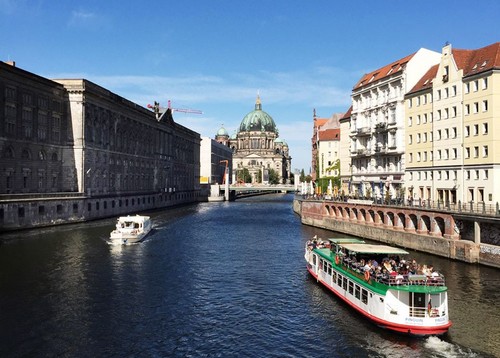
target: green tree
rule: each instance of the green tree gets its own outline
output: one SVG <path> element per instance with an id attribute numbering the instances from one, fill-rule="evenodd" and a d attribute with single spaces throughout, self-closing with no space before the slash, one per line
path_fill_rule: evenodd
<path id="1" fill-rule="evenodd" d="M 247 168 L 243 168 L 243 170 L 238 170 L 237 173 L 237 181 L 240 182 L 246 183 L 250 183 L 252 182 L 252 178 Z"/>
<path id="2" fill-rule="evenodd" d="M 278 174 L 273 168 L 269 169 L 269 183 L 272 184 L 280 184 L 280 179 Z"/>
<path id="3" fill-rule="evenodd" d="M 300 173 L 300 182 L 305 182 L 306 178 L 304 169 L 302 169 Z"/>

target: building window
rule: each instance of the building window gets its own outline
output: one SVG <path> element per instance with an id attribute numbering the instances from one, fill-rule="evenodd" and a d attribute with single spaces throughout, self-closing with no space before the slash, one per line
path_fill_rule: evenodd
<path id="1" fill-rule="evenodd" d="M 488 110 L 488 101 L 486 100 L 485 99 L 482 103 L 482 108 L 483 112 L 489 111 Z"/>
<path id="2" fill-rule="evenodd" d="M 479 155 L 479 148 L 478 146 L 474 146 L 474 158 L 477 158 Z"/>
<path id="3" fill-rule="evenodd" d="M 465 137 L 469 137 L 470 135 L 470 126 L 466 125 L 468 126 L 465 126 L 464 135 Z"/>
<path id="4" fill-rule="evenodd" d="M 412 117 L 409 117 L 408 120 L 408 126 L 410 126 L 411 128 L 412 124 Z"/>
<path id="5" fill-rule="evenodd" d="M 408 137 L 408 142 L 411 146 L 412 142 L 412 137 L 411 133 Z"/>
<path id="6" fill-rule="evenodd" d="M 488 178 L 489 174 L 487 169 L 485 169 L 483 173 L 483 177 L 486 181 Z"/>
<path id="7" fill-rule="evenodd" d="M 478 90 L 478 80 L 475 80 L 473 83 L 473 92 L 477 92 Z"/>
<path id="8" fill-rule="evenodd" d="M 452 87 L 452 96 L 456 96 L 457 94 L 457 87 L 458 86 L 454 85 Z"/>
<path id="9" fill-rule="evenodd" d="M 437 100 L 440 100 L 441 98 L 441 90 L 437 90 Z"/>
<path id="10" fill-rule="evenodd" d="M 453 159 L 457 159 L 457 148 L 454 148 L 452 149 L 453 153 Z"/>
<path id="11" fill-rule="evenodd" d="M 476 136 L 477 136 L 479 131 L 478 128 L 478 124 L 474 124 L 473 129 L 473 135 Z"/>
<path id="12" fill-rule="evenodd" d="M 484 146 L 483 147 L 483 157 L 488 157 L 488 146 L 486 145 Z"/>
<path id="13" fill-rule="evenodd" d="M 458 107 L 454 106 L 452 108 L 452 115 L 454 118 L 457 117 L 457 108 Z"/>
<path id="14" fill-rule="evenodd" d="M 465 149 L 465 158 L 470 158 L 470 149 L 471 148 L 467 147 Z"/>
<path id="15" fill-rule="evenodd" d="M 474 106 L 473 113 L 478 113 L 479 111 L 479 104 L 478 102 L 474 102 Z"/>
<path id="16" fill-rule="evenodd" d="M 482 89 L 484 90 L 488 88 L 488 78 L 483 78 L 482 81 Z"/>
<path id="17" fill-rule="evenodd" d="M 469 115 L 470 113 L 470 106 L 471 105 L 467 104 L 465 106 L 465 115 Z"/>
<path id="18" fill-rule="evenodd" d="M 470 83 L 468 82 L 469 83 L 465 83 L 465 94 L 468 94 L 470 91 Z"/>
<path id="19" fill-rule="evenodd" d="M 457 138 L 457 129 L 456 127 L 452 127 L 452 138 Z"/>
<path id="20" fill-rule="evenodd" d="M 489 123 L 485 122 L 482 127 L 483 129 L 483 133 L 484 135 L 488 134 L 488 124 Z"/>

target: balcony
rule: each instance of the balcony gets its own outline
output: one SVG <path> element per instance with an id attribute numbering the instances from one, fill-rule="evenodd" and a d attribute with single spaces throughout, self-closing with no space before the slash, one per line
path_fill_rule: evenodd
<path id="1" fill-rule="evenodd" d="M 375 127 L 375 131 L 378 132 L 382 132 L 387 131 L 387 124 L 384 122 L 378 122 L 380 123 L 376 123 Z"/>
<path id="2" fill-rule="evenodd" d="M 359 127 L 361 128 L 357 128 L 356 133 L 359 136 L 364 136 L 368 135 L 368 137 L 371 133 L 371 128 L 369 127 Z"/>

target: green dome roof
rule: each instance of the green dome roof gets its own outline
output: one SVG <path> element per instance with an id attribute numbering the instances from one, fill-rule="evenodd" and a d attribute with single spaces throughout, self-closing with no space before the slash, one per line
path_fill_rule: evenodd
<path id="1" fill-rule="evenodd" d="M 222 127 L 218 130 L 217 135 L 218 136 L 228 136 L 228 133 L 224 127 Z"/>
<path id="2" fill-rule="evenodd" d="M 260 131 L 277 132 L 276 126 L 271 116 L 262 110 L 261 102 L 260 101 L 260 97 L 258 97 L 255 106 L 255 110 L 247 114 L 243 119 L 240 125 L 239 130 L 240 132 L 245 131 Z"/>

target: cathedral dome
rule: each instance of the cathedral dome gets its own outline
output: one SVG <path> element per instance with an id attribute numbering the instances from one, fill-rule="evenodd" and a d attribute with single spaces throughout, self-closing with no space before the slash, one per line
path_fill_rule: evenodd
<path id="1" fill-rule="evenodd" d="M 225 128 L 223 127 L 222 127 L 218 130 L 217 135 L 218 136 L 229 136 L 229 135 Z"/>
<path id="2" fill-rule="evenodd" d="M 273 132 L 277 133 L 277 129 L 273 119 L 270 115 L 263 111 L 259 96 L 258 95 L 255 106 L 255 110 L 247 114 L 243 119 L 240 125 L 239 130 L 241 132 L 252 131 Z"/>

